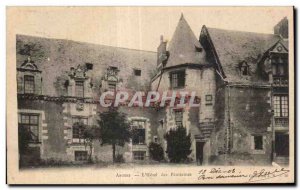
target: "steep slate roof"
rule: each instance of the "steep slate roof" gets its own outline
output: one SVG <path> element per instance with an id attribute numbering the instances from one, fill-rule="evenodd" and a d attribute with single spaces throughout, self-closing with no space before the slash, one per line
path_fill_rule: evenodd
<path id="1" fill-rule="evenodd" d="M 71 41 L 72 40 L 51 39 L 21 35 L 17 35 L 17 41 L 18 41 L 24 44 L 31 43 L 40 45 L 41 49 L 44 53 L 43 57 L 37 58 L 32 56 L 32 59 L 42 73 L 43 83 L 43 94 L 51 96 L 59 96 L 55 88 L 54 83 L 57 77 L 69 72 L 71 67 L 76 67 L 80 64 L 91 63 L 93 64 L 92 76 L 94 80 L 99 79 L 104 75 L 104 73 L 109 66 L 116 66 L 120 70 L 119 75 L 123 80 L 123 84 L 126 85 L 129 77 L 133 76 L 133 68 L 141 69 L 143 75 L 139 77 L 139 82 L 149 81 L 149 74 L 156 66 L 156 53 L 154 52 L 129 49 L 87 43 Z M 17 53 L 17 67 L 20 67 L 28 57 Z M 17 51 L 18 53 L 18 46 Z"/>
<path id="2" fill-rule="evenodd" d="M 187 63 L 204 63 L 204 53 L 198 52 L 196 50 L 197 48 L 201 48 L 203 49 L 184 17 L 181 14 L 181 17 L 171 40 L 168 46 L 169 56 L 166 66 L 167 67 L 169 67 Z"/>
<path id="3" fill-rule="evenodd" d="M 280 36 L 272 34 L 266 34 L 247 32 L 235 31 L 219 29 L 211 28 L 207 28 L 208 32 L 218 56 L 222 67 L 228 81 L 231 82 L 242 83 L 246 84 L 260 82 L 258 83 L 268 82 L 262 80 L 257 74 L 257 62 L 263 54 L 280 40 L 281 40 Z M 251 77 L 244 77 L 239 75 L 237 67 L 240 62 L 246 61 L 250 68 L 251 72 Z M 204 26 L 203 29 L 206 29 Z"/>

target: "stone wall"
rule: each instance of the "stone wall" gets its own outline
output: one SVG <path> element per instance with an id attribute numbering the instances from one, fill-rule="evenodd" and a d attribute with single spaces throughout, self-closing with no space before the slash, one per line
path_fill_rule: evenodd
<path id="1" fill-rule="evenodd" d="M 248 164 L 263 164 L 270 163 L 272 147 L 272 131 L 271 120 L 272 118 L 270 96 L 270 88 L 229 86 L 224 86 L 217 92 L 221 95 L 219 98 L 224 97 L 225 106 L 224 109 L 220 109 L 217 118 L 218 118 L 216 136 L 219 142 L 216 141 L 218 145 L 218 150 L 216 155 L 219 155 L 220 159 L 225 159 L 222 163 L 236 164 L 243 159 L 246 159 Z M 263 150 L 254 150 L 254 144 L 253 135 L 261 135 L 263 138 Z M 221 156 L 228 151 L 229 155 L 225 156 Z"/>
<path id="2" fill-rule="evenodd" d="M 30 110 L 31 113 L 35 113 L 40 114 L 40 136 L 42 137 L 41 146 L 41 159 L 49 159 L 53 158 L 57 159 L 62 160 L 66 159 L 66 142 L 64 138 L 63 108 L 61 102 L 51 102 L 40 100 L 36 100 L 18 99 L 18 113 L 29 113 L 25 110 Z"/>

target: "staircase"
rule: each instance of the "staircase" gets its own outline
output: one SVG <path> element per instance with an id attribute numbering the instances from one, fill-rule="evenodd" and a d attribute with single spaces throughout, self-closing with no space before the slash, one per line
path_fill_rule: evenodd
<path id="1" fill-rule="evenodd" d="M 201 135 L 203 139 L 209 139 L 211 136 L 211 134 L 214 128 L 214 124 L 212 123 L 200 123 L 200 127 L 199 128 L 201 132 Z"/>

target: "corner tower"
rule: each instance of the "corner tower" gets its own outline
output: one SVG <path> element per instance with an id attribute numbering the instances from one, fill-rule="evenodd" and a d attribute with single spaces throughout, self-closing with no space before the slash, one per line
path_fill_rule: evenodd
<path id="1" fill-rule="evenodd" d="M 205 155 L 204 152 L 210 152 L 210 140 L 214 127 L 215 115 L 214 111 L 216 84 L 215 83 L 215 71 L 213 65 L 207 59 L 205 50 L 193 32 L 183 15 L 181 16 L 174 33 L 169 43 L 162 39 L 158 48 L 157 74 L 152 80 L 152 90 L 155 90 L 161 93 L 167 91 L 178 92 L 183 91 L 191 93 L 194 92 L 200 101 L 200 107 L 186 107 L 182 108 L 174 107 L 165 107 L 164 110 L 165 115 L 159 118 L 162 123 L 162 129 L 165 133 L 172 128 L 182 126 L 191 134 L 192 144 L 190 158 L 195 161 L 207 163 L 209 155 Z M 166 144 L 163 145 L 166 149 Z"/>

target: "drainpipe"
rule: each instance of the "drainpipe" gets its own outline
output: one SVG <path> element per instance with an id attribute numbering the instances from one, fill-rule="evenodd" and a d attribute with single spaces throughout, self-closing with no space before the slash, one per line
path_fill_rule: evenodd
<path id="1" fill-rule="evenodd" d="M 275 151 L 275 123 L 274 112 L 273 97 L 274 93 L 273 95 L 273 86 L 271 83 L 271 94 L 270 98 L 271 104 L 271 115 L 272 113 L 271 120 L 272 136 L 272 141 L 271 156 L 271 161 L 272 163 L 275 159 L 276 154 Z"/>
<path id="2" fill-rule="evenodd" d="M 272 114 L 271 117 L 271 125 L 272 139 L 271 152 L 270 159 L 272 163 L 274 161 L 276 156 L 275 149 L 275 126 L 274 109 L 273 98 L 274 94 L 273 87 L 273 76 L 271 71 L 268 73 L 269 77 L 269 82 L 271 86 L 270 93 L 270 98 L 271 114 Z"/>
<path id="3" fill-rule="evenodd" d="M 230 112 L 230 95 L 231 97 L 230 92 L 230 86 L 226 86 L 228 87 L 228 102 L 227 107 L 228 105 L 227 109 L 228 107 L 228 120 L 227 135 L 227 143 L 226 141 L 227 145 L 227 153 L 230 153 L 231 143 L 230 144 L 231 129 L 230 131 L 231 127 L 231 123 Z"/>

